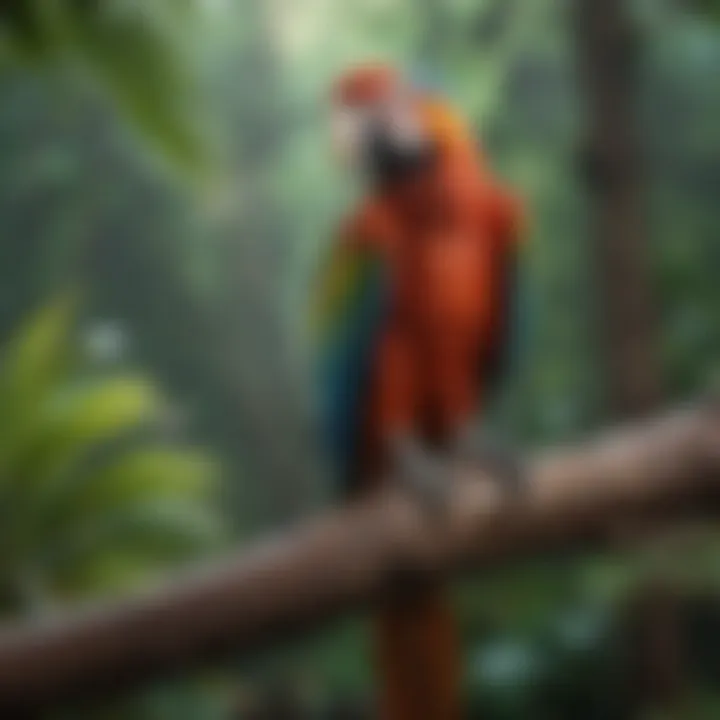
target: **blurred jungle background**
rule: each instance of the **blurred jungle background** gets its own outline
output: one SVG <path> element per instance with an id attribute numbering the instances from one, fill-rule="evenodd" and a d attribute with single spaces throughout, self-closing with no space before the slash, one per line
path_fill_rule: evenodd
<path id="1" fill-rule="evenodd" d="M 526 196 L 532 220 L 522 271 L 529 316 L 520 362 L 492 418 L 527 447 L 574 439 L 614 420 L 707 391 L 720 374 L 720 8 L 714 0 L 637 0 L 629 2 L 523 0 L 1 0 L 0 13 L 0 610 L 6 619 L 34 615 L 87 598 L 120 596 L 198 560 L 241 546 L 320 510 L 332 501 L 309 410 L 303 311 L 315 265 L 354 190 L 331 163 L 327 142 L 326 91 L 329 81 L 351 61 L 379 57 L 426 69 L 472 120 L 496 170 Z M 474 718 L 636 718 L 649 707 L 661 718 L 666 694 L 682 694 L 682 718 L 720 718 L 720 605 L 707 600 L 720 573 L 720 543 L 712 535 L 690 551 L 674 542 L 607 555 L 535 561 L 456 587 L 467 657 L 466 688 Z M 348 618 L 312 637 L 256 658 L 209 670 L 96 707 L 68 711 L 67 717 L 165 719 L 370 717 L 371 682 L 364 618 Z M 617 652 L 649 598 L 667 597 L 658 580 L 684 592 L 668 621 L 689 637 L 682 663 L 674 656 L 671 636 L 649 682 L 627 682 L 644 662 Z M 607 190 L 609 175 L 620 180 L 622 199 Z"/>

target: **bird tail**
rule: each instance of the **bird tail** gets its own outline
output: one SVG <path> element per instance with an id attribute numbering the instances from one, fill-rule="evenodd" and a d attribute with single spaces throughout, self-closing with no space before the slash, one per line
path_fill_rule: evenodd
<path id="1" fill-rule="evenodd" d="M 460 649 L 452 609 L 445 589 L 438 584 L 421 589 L 411 596 L 393 597 L 379 611 L 376 623 L 376 647 L 380 689 L 380 720 L 459 720 L 462 716 L 460 704 Z"/>

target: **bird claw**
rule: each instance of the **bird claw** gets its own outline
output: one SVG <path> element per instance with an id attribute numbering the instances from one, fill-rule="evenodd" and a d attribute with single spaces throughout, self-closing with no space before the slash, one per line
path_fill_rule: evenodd
<path id="1" fill-rule="evenodd" d="M 527 472 L 522 457 L 508 445 L 486 435 L 470 438 L 466 434 L 456 446 L 456 452 L 451 462 L 430 452 L 412 438 L 403 437 L 392 445 L 394 464 L 398 483 L 432 516 L 444 516 L 448 511 L 452 492 L 451 481 L 458 475 L 456 462 L 479 468 L 492 480 L 498 483 L 503 491 L 514 497 L 522 496 L 527 484 Z"/>
<path id="2" fill-rule="evenodd" d="M 398 480 L 404 490 L 408 491 L 430 515 L 443 515 L 447 510 L 450 499 L 450 482 L 452 474 L 450 465 L 435 455 L 427 451 L 418 443 L 407 439 L 395 446 L 395 466 Z"/>
<path id="3" fill-rule="evenodd" d="M 460 461 L 464 464 L 470 464 L 483 470 L 490 478 L 498 483 L 503 489 L 513 496 L 520 496 L 527 487 L 527 473 L 523 457 L 514 448 L 494 438 L 483 435 L 478 438 L 469 439 L 465 438 L 458 444 L 457 453 Z"/>

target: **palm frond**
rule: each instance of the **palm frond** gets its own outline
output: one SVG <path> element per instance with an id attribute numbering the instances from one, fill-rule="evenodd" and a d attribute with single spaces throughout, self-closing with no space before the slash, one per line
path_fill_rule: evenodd
<path id="1" fill-rule="evenodd" d="M 220 469 L 205 452 L 159 444 L 152 427 L 163 417 L 165 401 L 152 383 L 140 375 L 125 375 L 78 382 L 73 339 L 75 301 L 68 296 L 50 304 L 27 323 L 11 343 L 0 366 L 0 603 L 5 611 L 40 604 L 44 600 L 97 590 L 143 577 L 169 563 L 211 548 L 222 536 L 222 524 L 213 502 Z"/>
<path id="2" fill-rule="evenodd" d="M 33 425 L 37 421 L 41 406 L 67 371 L 72 360 L 73 349 L 70 336 L 77 299 L 69 295 L 58 298 L 41 309 L 26 325 L 10 344 L 3 357 L 0 378 L 0 488 L 9 481 L 12 464 L 25 443 L 33 432 Z"/>
<path id="3" fill-rule="evenodd" d="M 179 18 L 191 28 L 193 3 L 160 2 L 147 9 L 145 3 L 131 3 L 106 0 L 24 0 L 0 2 L 0 69 L 11 62 L 51 68 L 61 64 L 78 67 L 97 80 L 130 123 L 166 157 L 185 170 L 195 172 L 203 169 L 205 154 L 197 117 L 191 75 L 185 65 L 181 45 L 168 29 Z"/>

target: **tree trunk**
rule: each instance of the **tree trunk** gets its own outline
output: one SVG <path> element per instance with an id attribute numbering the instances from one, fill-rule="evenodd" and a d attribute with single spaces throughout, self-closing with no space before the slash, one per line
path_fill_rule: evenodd
<path id="1" fill-rule="evenodd" d="M 629 670 L 630 696 L 635 714 L 640 715 L 647 709 L 662 709 L 667 713 L 677 709 L 682 695 L 683 677 L 687 659 L 681 599 L 679 589 L 660 579 L 654 579 L 642 584 L 632 595 L 626 607 L 627 648 L 629 655 Z"/>
<path id="2" fill-rule="evenodd" d="M 627 14 L 625 0 L 577 0 L 575 4 L 576 36 L 581 88 L 585 95 L 587 118 L 587 133 L 580 159 L 589 197 L 595 234 L 602 350 L 604 358 L 607 406 L 612 417 L 623 418 L 646 414 L 660 403 L 662 392 L 662 372 L 659 352 L 648 234 L 642 186 L 642 160 L 636 120 L 635 103 L 638 96 L 638 71 L 639 37 Z"/>
<path id="3" fill-rule="evenodd" d="M 575 11 L 577 48 L 581 85 L 586 97 L 587 135 L 581 154 L 581 163 L 587 187 L 595 231 L 602 350 L 604 361 L 605 396 L 608 412 L 617 419 L 645 415 L 660 403 L 663 387 L 648 231 L 644 209 L 642 160 L 635 106 L 639 93 L 639 34 L 631 21 L 625 0 L 576 0 Z M 631 649 L 637 713 L 649 706 L 671 709 L 680 697 L 683 684 L 683 655 L 680 619 L 670 590 L 662 582 L 640 587 L 627 612 L 633 626 L 627 630 L 637 645 Z"/>

